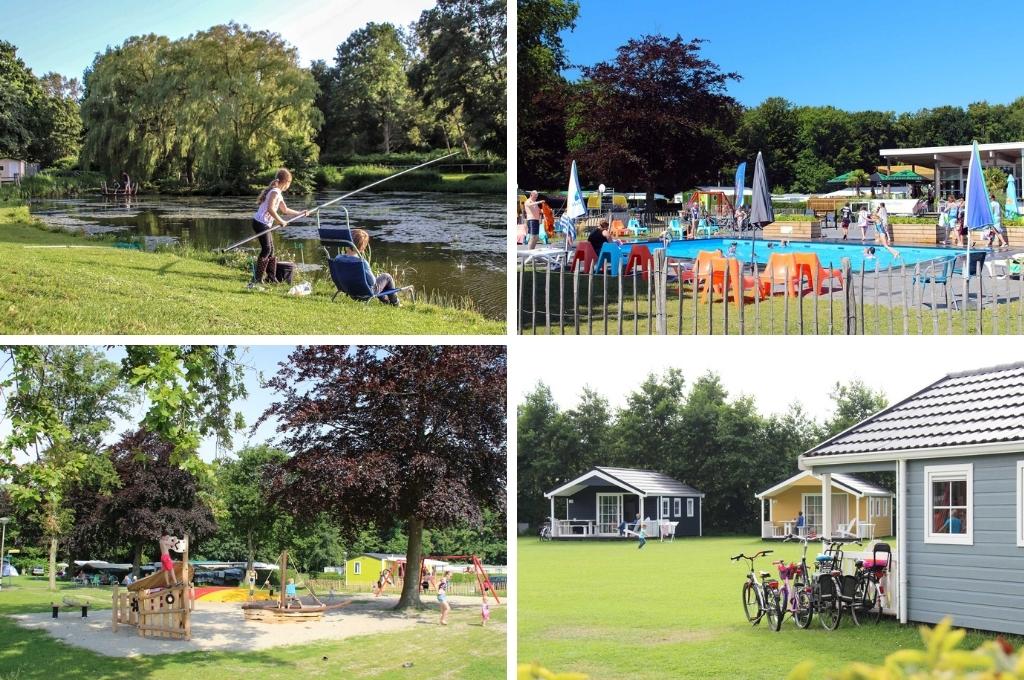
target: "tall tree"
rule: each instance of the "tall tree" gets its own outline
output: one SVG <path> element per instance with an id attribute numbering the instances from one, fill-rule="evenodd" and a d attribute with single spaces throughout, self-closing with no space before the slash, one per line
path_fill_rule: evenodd
<path id="1" fill-rule="evenodd" d="M 580 5 L 574 0 L 517 0 L 517 182 L 520 187 L 544 187 L 559 186 L 565 177 L 565 159 L 568 153 L 566 137 L 566 103 L 570 95 L 570 85 L 561 73 L 570 65 L 560 34 L 574 28 Z"/>
<path id="2" fill-rule="evenodd" d="M 270 543 L 283 519 L 281 510 L 273 503 L 268 501 L 270 479 L 274 471 L 286 461 L 288 457 L 281 451 L 267 446 L 246 447 L 238 452 L 236 458 L 222 462 L 216 468 L 217 495 L 223 507 L 222 530 L 244 544 L 247 569 L 251 569 L 257 554 L 262 552 Z"/>
<path id="3" fill-rule="evenodd" d="M 0 447 L 0 477 L 13 480 L 6 488 L 13 501 L 31 513 L 49 544 L 49 567 L 50 589 L 55 590 L 57 543 L 76 519 L 65 501 L 69 488 L 84 478 L 90 480 L 101 490 L 110 488 L 117 480 L 108 460 L 98 452 L 101 439 L 112 427 L 116 417 L 125 417 L 133 399 L 118 377 L 117 366 L 94 349 L 70 346 L 22 346 L 3 349 L 9 373 L 0 383 L 5 416 L 11 429 Z"/>
<path id="4" fill-rule="evenodd" d="M 424 528 L 445 527 L 468 521 L 480 524 L 484 507 L 503 508 L 506 489 L 506 355 L 503 346 L 322 346 L 297 348 L 268 384 L 278 395 L 278 401 L 266 410 L 262 419 L 276 417 L 283 448 L 293 454 L 275 480 L 275 499 L 300 518 L 328 511 L 349 534 L 370 520 L 383 528 L 403 524 L 408 534 L 406 557 L 409 565 L 420 564 Z M 415 579 L 406 579 L 397 609 L 419 605 L 419 589 Z"/>
<path id="5" fill-rule="evenodd" d="M 723 73 L 715 63 L 700 56 L 701 39 L 686 41 L 679 37 L 651 36 L 631 40 L 619 48 L 614 60 L 583 67 L 583 77 L 569 106 L 568 125 L 569 148 L 589 177 L 607 179 L 622 188 L 639 188 L 647 193 L 647 205 L 653 209 L 656 190 L 674 191 L 695 184 L 713 174 L 723 161 L 737 119 L 737 103 L 724 92 L 727 81 L 740 79 L 737 73 Z"/>
<path id="6" fill-rule="evenodd" d="M 507 118 L 507 10 L 505 0 L 439 0 L 434 7 L 423 12 L 415 25 L 424 58 L 415 66 L 411 75 L 415 85 L 427 107 L 439 102 L 444 115 L 458 114 L 463 128 L 463 146 L 468 154 L 470 145 L 501 154 L 505 153 Z"/>
<path id="7" fill-rule="evenodd" d="M 162 532 L 166 530 L 173 535 L 188 535 L 195 545 L 214 533 L 216 527 L 211 509 L 201 498 L 199 479 L 172 462 L 175 445 L 157 435 L 141 429 L 124 435 L 107 453 L 119 480 L 117 488 L 110 493 L 96 493 L 94 488 L 87 485 L 80 492 L 81 497 L 92 499 L 92 508 L 80 520 L 74 531 L 77 545 L 101 549 L 123 542 L 129 544 L 134 574 L 138 577 L 143 551 L 148 547 L 152 552 Z"/>
<path id="8" fill-rule="evenodd" d="M 14 45 L 5 41 L 0 41 L 0 156 L 10 156 L 20 159 L 26 158 L 34 138 L 35 125 L 33 119 L 33 115 L 43 95 L 39 82 L 21 59 L 17 57 L 17 51 Z"/>
<path id="9" fill-rule="evenodd" d="M 825 435 L 830 437 L 847 429 L 887 406 L 888 402 L 884 392 L 874 390 L 857 378 L 846 384 L 836 383 L 830 396 L 834 404 L 834 410 L 832 415 L 825 423 Z"/>

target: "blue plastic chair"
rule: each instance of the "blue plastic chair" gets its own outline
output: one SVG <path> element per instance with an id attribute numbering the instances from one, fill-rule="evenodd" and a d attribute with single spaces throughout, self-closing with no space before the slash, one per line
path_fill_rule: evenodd
<path id="1" fill-rule="evenodd" d="M 354 255 L 340 254 L 328 261 L 330 275 L 337 288 L 332 300 L 333 302 L 339 293 L 344 293 L 355 300 L 367 302 L 373 299 L 379 299 L 384 303 L 387 296 L 406 290 L 412 290 L 413 286 L 390 289 L 377 293 L 373 291 L 375 280 L 368 262 L 362 258 Z"/>
<path id="2" fill-rule="evenodd" d="M 649 233 L 648 227 L 642 226 L 637 218 L 630 218 L 627 224 L 627 229 L 631 232 L 636 236 Z"/>
<path id="3" fill-rule="evenodd" d="M 678 218 L 673 218 L 669 221 L 668 228 L 673 237 L 680 239 L 684 239 L 684 232 L 682 227 Z"/>
<path id="4" fill-rule="evenodd" d="M 698 222 L 698 226 L 696 230 L 696 235 L 699 236 L 703 233 L 705 235 L 709 237 L 718 232 L 718 226 L 712 223 L 709 219 L 702 219 Z"/>
<path id="5" fill-rule="evenodd" d="M 918 276 L 913 276 L 913 283 L 922 287 L 921 297 L 923 301 L 925 290 L 928 284 L 941 285 L 943 289 L 944 301 L 947 306 L 949 305 L 949 296 L 948 283 L 954 272 L 954 268 L 957 258 L 956 256 L 951 256 L 936 264 L 930 265 Z M 956 303 L 954 298 L 954 307 Z"/>
<path id="6" fill-rule="evenodd" d="M 604 243 L 598 255 L 594 268 L 594 274 L 601 274 L 606 263 L 609 265 L 611 275 L 615 276 L 619 274 L 621 268 L 625 263 L 625 256 L 619 246 L 613 243 Z"/>

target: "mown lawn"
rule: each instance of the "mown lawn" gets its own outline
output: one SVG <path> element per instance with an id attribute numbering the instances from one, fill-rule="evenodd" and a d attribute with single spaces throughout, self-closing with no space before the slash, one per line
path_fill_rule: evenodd
<path id="1" fill-rule="evenodd" d="M 883 619 L 883 623 L 854 627 L 845 617 L 838 631 L 828 632 L 815 619 L 809 630 L 798 629 L 788 617 L 779 633 L 746 622 L 740 599 L 747 562 L 730 562 L 730 556 L 772 548 L 772 559 L 799 559 L 800 545 L 761 542 L 753 538 L 700 538 L 661 543 L 654 540 L 638 551 L 636 542 L 540 542 L 532 537 L 518 541 L 518 662 L 536 662 L 553 671 L 580 671 L 594 679 L 715 678 L 743 679 L 782 678 L 799 662 L 808 658 L 815 663 L 816 677 L 851 661 L 878 662 L 897 649 L 922 647 L 917 627 Z M 971 632 L 964 645 L 973 648 L 989 637 Z M 770 561 L 760 560 L 759 567 L 769 571 Z"/>
<path id="2" fill-rule="evenodd" d="M 32 224 L 24 208 L 0 208 L 0 334 L 420 334 L 504 334 L 505 324 L 474 312 L 418 302 L 410 304 L 406 297 L 400 309 L 374 302 L 367 304 L 339 295 L 334 303 L 330 298 L 335 289 L 328 276 L 319 278 L 310 297 L 287 296 L 287 286 L 270 287 L 264 292 L 246 290 L 247 273 L 215 263 L 166 252 L 152 253 L 114 248 L 111 242 L 45 231 Z"/>
<path id="3" fill-rule="evenodd" d="M 47 591 L 45 579 L 17 577 L 13 588 L 8 588 L 12 579 L 4 579 L 4 588 L 0 595 L 0 680 L 57 680 L 65 678 L 89 678 L 96 680 L 182 679 L 197 680 L 248 677 L 265 680 L 310 678 L 458 678 L 487 680 L 506 677 L 506 607 L 493 607 L 491 623 L 486 629 L 479 626 L 479 607 L 455 608 L 448 627 L 421 625 L 409 630 L 244 653 L 196 652 L 126 659 L 107 657 L 59 642 L 43 632 L 23 629 L 3 614 L 49 611 L 50 599 L 61 600 Z M 109 603 L 109 591 L 96 589 L 73 589 L 73 594 Z M 108 612 L 100 610 L 89 615 L 109 618 Z M 61 616 L 78 614 L 70 611 Z"/>

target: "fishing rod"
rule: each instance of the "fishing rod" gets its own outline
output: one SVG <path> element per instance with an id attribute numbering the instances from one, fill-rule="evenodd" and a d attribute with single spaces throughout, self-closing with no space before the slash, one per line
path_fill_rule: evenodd
<path id="1" fill-rule="evenodd" d="M 324 208 L 378 185 L 405 174 L 419 169 L 442 160 L 461 154 L 461 150 L 431 160 L 388 176 L 321 204 L 303 214 L 286 221 L 282 224 L 274 226 L 223 248 L 220 252 L 227 252 L 278 229 L 289 225 L 293 222 L 315 214 Z"/>

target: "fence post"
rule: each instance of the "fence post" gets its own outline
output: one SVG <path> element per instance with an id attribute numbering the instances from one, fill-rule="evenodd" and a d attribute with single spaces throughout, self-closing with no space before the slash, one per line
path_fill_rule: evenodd
<path id="1" fill-rule="evenodd" d="M 667 335 L 667 319 L 666 315 L 667 299 L 667 284 L 666 253 L 665 249 L 656 249 L 654 252 L 654 270 L 651 274 L 652 277 L 656 277 L 657 284 L 655 290 L 657 309 L 657 333 L 660 335 Z"/>
<path id="2" fill-rule="evenodd" d="M 518 278 L 519 282 L 519 288 L 518 295 L 519 301 L 517 317 L 518 334 L 523 335 L 523 315 L 524 313 L 523 304 L 525 281 L 525 265 L 519 264 L 517 268 L 519 274 Z"/>
<path id="3" fill-rule="evenodd" d="M 976 329 L 978 335 L 982 335 L 983 331 L 983 326 L 982 321 L 984 306 L 984 269 L 979 262 L 977 269 L 978 273 L 978 311 Z"/>
<path id="4" fill-rule="evenodd" d="M 565 270 L 565 266 L 562 266 L 559 271 L 559 316 L 560 334 L 565 336 L 564 309 L 564 297 L 565 289 L 564 291 L 565 283 L 564 278 Z"/>
<path id="5" fill-rule="evenodd" d="M 579 312 L 579 283 L 580 271 L 578 267 L 573 273 L 573 310 L 574 332 L 577 337 L 580 333 Z"/>
<path id="6" fill-rule="evenodd" d="M 729 276 L 731 267 L 729 258 L 725 259 L 725 269 L 723 275 L 723 335 L 729 335 L 729 302 L 730 280 Z M 742 278 L 740 284 L 740 296 L 742 296 Z"/>
<path id="7" fill-rule="evenodd" d="M 531 309 L 531 321 L 532 331 L 535 336 L 537 333 L 537 298 L 536 283 L 537 279 L 536 258 L 532 262 L 531 285 L 532 288 L 531 293 L 532 304 Z"/>
<path id="8" fill-rule="evenodd" d="M 604 269 L 602 278 L 603 290 L 603 302 L 602 309 L 603 331 L 606 337 L 608 334 L 608 302 L 607 298 L 608 290 L 608 278 L 607 269 Z"/>
<path id="9" fill-rule="evenodd" d="M 551 335 L 551 312 L 550 314 L 551 298 L 550 284 L 551 278 L 551 269 L 550 265 L 546 265 L 545 268 L 545 314 L 546 330 L 548 335 Z"/>
<path id="10" fill-rule="evenodd" d="M 845 287 L 843 298 L 843 333 L 847 335 L 856 335 L 856 299 L 855 284 L 851 276 L 852 272 L 851 261 L 847 256 L 841 259 L 841 267 L 844 279 L 848 283 Z"/>

